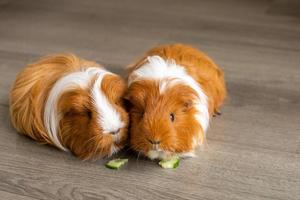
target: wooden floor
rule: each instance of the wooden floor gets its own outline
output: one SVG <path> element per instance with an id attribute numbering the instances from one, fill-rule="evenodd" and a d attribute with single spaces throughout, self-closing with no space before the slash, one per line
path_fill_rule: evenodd
<path id="1" fill-rule="evenodd" d="M 80 200 L 109 199 L 197 199 L 214 200 L 237 199 L 241 200 L 252 199 L 300 200 L 300 2 L 296 0 L 283 1 L 267 0 L 167 0 L 163 1 L 119 0 L 100 1 L 96 0 L 48 0 L 0 0 L 0 199 L 8 200 L 47 199 L 76 199 Z M 26 64 L 45 54 L 70 51 L 83 57 L 101 62 L 115 72 L 124 73 L 123 67 L 136 58 L 147 49 L 158 44 L 174 42 L 190 43 L 208 53 L 225 71 L 230 96 L 223 110 L 223 116 L 213 119 L 208 135 L 208 147 L 203 151 L 197 151 L 198 157 L 182 161 L 180 167 L 175 170 L 163 170 L 154 162 L 123 152 L 119 156 L 130 157 L 129 164 L 119 171 L 112 171 L 104 167 L 105 160 L 82 162 L 71 155 L 57 150 L 51 147 L 38 145 L 31 140 L 17 134 L 10 124 L 8 110 L 8 94 L 10 86 L 17 73 Z"/>

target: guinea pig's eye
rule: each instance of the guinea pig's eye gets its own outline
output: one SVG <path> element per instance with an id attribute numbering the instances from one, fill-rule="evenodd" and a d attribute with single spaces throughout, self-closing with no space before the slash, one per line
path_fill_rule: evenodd
<path id="1" fill-rule="evenodd" d="M 92 112 L 89 110 L 86 111 L 88 117 L 91 119 L 92 117 Z"/>
<path id="2" fill-rule="evenodd" d="M 67 117 L 78 116 L 87 116 L 90 120 L 92 117 L 92 112 L 89 110 L 78 112 L 80 111 L 77 111 L 71 110 L 67 112 L 63 115 Z"/>
<path id="3" fill-rule="evenodd" d="M 134 108 L 131 110 L 131 114 L 132 113 L 139 116 L 139 117 L 143 117 L 144 115 L 144 110 L 141 110 L 139 109 Z"/>
<path id="4" fill-rule="evenodd" d="M 175 117 L 174 113 L 170 113 L 170 118 L 171 122 L 174 122 L 175 118 Z"/>

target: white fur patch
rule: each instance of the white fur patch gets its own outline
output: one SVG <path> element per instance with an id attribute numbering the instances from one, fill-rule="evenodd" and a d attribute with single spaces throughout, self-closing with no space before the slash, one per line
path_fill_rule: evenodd
<path id="1" fill-rule="evenodd" d="M 152 160 L 157 159 L 164 160 L 162 159 L 167 159 L 171 158 L 171 157 L 176 155 L 180 157 L 181 158 L 191 158 L 196 157 L 195 153 L 193 151 L 189 152 L 177 153 L 173 153 L 166 151 L 162 151 L 150 150 L 149 152 L 148 150 L 147 157 L 150 158 Z"/>
<path id="2" fill-rule="evenodd" d="M 205 134 L 207 130 L 209 125 L 208 99 L 206 95 L 201 87 L 201 85 L 194 80 L 186 71 L 184 67 L 176 64 L 175 60 L 165 60 L 159 56 L 152 56 L 147 58 L 148 62 L 130 74 L 128 81 L 129 85 L 136 81 L 146 79 L 155 80 L 159 81 L 159 86 L 160 94 L 163 94 L 166 89 L 176 86 L 179 83 L 184 84 L 190 87 L 197 93 L 198 97 L 197 101 L 194 102 L 196 110 L 198 111 L 195 117 L 200 124 Z"/>
<path id="3" fill-rule="evenodd" d="M 45 105 L 44 116 L 44 124 L 48 135 L 53 144 L 62 150 L 67 151 L 67 149 L 62 145 L 58 136 L 58 126 L 62 116 L 58 113 L 57 108 L 58 101 L 60 97 L 65 91 L 77 88 L 87 88 L 89 84 L 93 77 L 98 76 L 96 80 L 95 84 L 91 92 L 94 103 L 98 111 L 99 122 L 101 126 L 106 130 L 111 130 L 115 128 L 114 123 L 120 124 L 120 119 L 116 117 L 117 116 L 115 109 L 111 106 L 106 97 L 101 90 L 100 84 L 104 76 L 111 73 L 101 68 L 92 67 L 83 71 L 79 71 L 71 73 L 61 78 L 55 83 L 50 92 Z M 117 121 L 108 121 L 110 120 L 114 120 L 117 119 Z"/>
<path id="4" fill-rule="evenodd" d="M 191 158 L 198 157 L 194 154 L 196 153 L 192 151 L 190 152 L 186 152 L 178 154 L 179 157 L 182 158 Z"/>
<path id="5" fill-rule="evenodd" d="M 193 141 L 192 146 L 194 148 L 199 145 L 200 141 L 199 141 L 198 137 L 194 137 L 192 141 Z"/>
<path id="6" fill-rule="evenodd" d="M 111 104 L 101 89 L 101 82 L 105 75 L 103 72 L 101 75 L 100 73 L 97 80 L 96 80 L 91 92 L 94 105 L 96 106 L 98 113 L 98 120 L 103 130 L 103 133 L 108 134 L 110 133 L 108 132 L 115 132 L 124 127 L 125 125 L 121 120 L 120 114 L 119 113 Z"/>

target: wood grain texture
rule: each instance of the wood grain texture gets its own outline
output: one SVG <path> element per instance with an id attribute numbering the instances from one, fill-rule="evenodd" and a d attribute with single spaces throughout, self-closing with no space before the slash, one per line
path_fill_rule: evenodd
<path id="1" fill-rule="evenodd" d="M 300 21 L 299 15 L 300 5 L 297 0 L 225 0 L 188 0 L 143 1 L 137 0 L 118 1 L 78 0 L 70 1 L 64 0 L 40 1 L 28 0 L 0 0 L 0 195 L 0 199 L 26 200 L 31 199 L 76 199 L 80 200 L 109 199 L 205 199 L 209 200 L 240 199 L 267 199 L 298 200 L 300 196 Z M 26 64 L 45 54 L 70 51 L 83 57 L 103 63 L 112 71 L 123 74 L 123 67 L 138 57 L 146 50 L 155 45 L 172 42 L 189 43 L 205 51 L 224 69 L 230 95 L 223 109 L 223 115 L 213 119 L 208 135 L 208 147 L 203 151 L 198 150 L 198 158 L 183 160 L 177 170 L 163 170 L 154 162 L 141 158 L 125 150 L 116 156 L 130 157 L 129 164 L 119 171 L 114 171 L 104 168 L 107 159 L 93 162 L 81 162 L 70 154 L 61 152 L 51 147 L 38 145 L 28 138 L 18 135 L 9 123 L 8 106 L 8 95 L 10 86 L 16 75 Z"/>

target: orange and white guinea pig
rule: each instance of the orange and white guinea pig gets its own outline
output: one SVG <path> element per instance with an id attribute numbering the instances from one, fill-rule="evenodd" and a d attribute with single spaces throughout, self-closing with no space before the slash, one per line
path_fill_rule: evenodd
<path id="1" fill-rule="evenodd" d="M 29 65 L 22 71 L 18 75 L 12 87 L 10 95 L 10 111 L 12 123 L 19 133 L 26 135 L 40 143 L 50 144 L 62 150 L 68 151 L 69 150 L 81 159 L 93 159 L 111 155 L 123 147 L 126 143 L 127 137 L 128 115 L 123 106 L 122 98 L 127 88 L 125 82 L 118 76 L 108 71 L 100 65 L 96 63 L 82 59 L 70 54 L 62 54 L 45 57 L 35 63 Z"/>
<path id="2" fill-rule="evenodd" d="M 128 87 L 126 98 L 131 102 L 130 115 L 131 119 L 130 138 L 130 144 L 131 148 L 145 155 L 151 159 L 165 159 L 176 154 L 182 157 L 187 157 L 194 156 L 194 151 L 196 147 L 204 142 L 209 124 L 211 116 L 217 113 L 225 98 L 226 94 L 223 72 L 210 58 L 200 51 L 190 46 L 179 44 L 167 45 L 159 46 L 150 50 L 138 61 L 128 68 Z"/>

